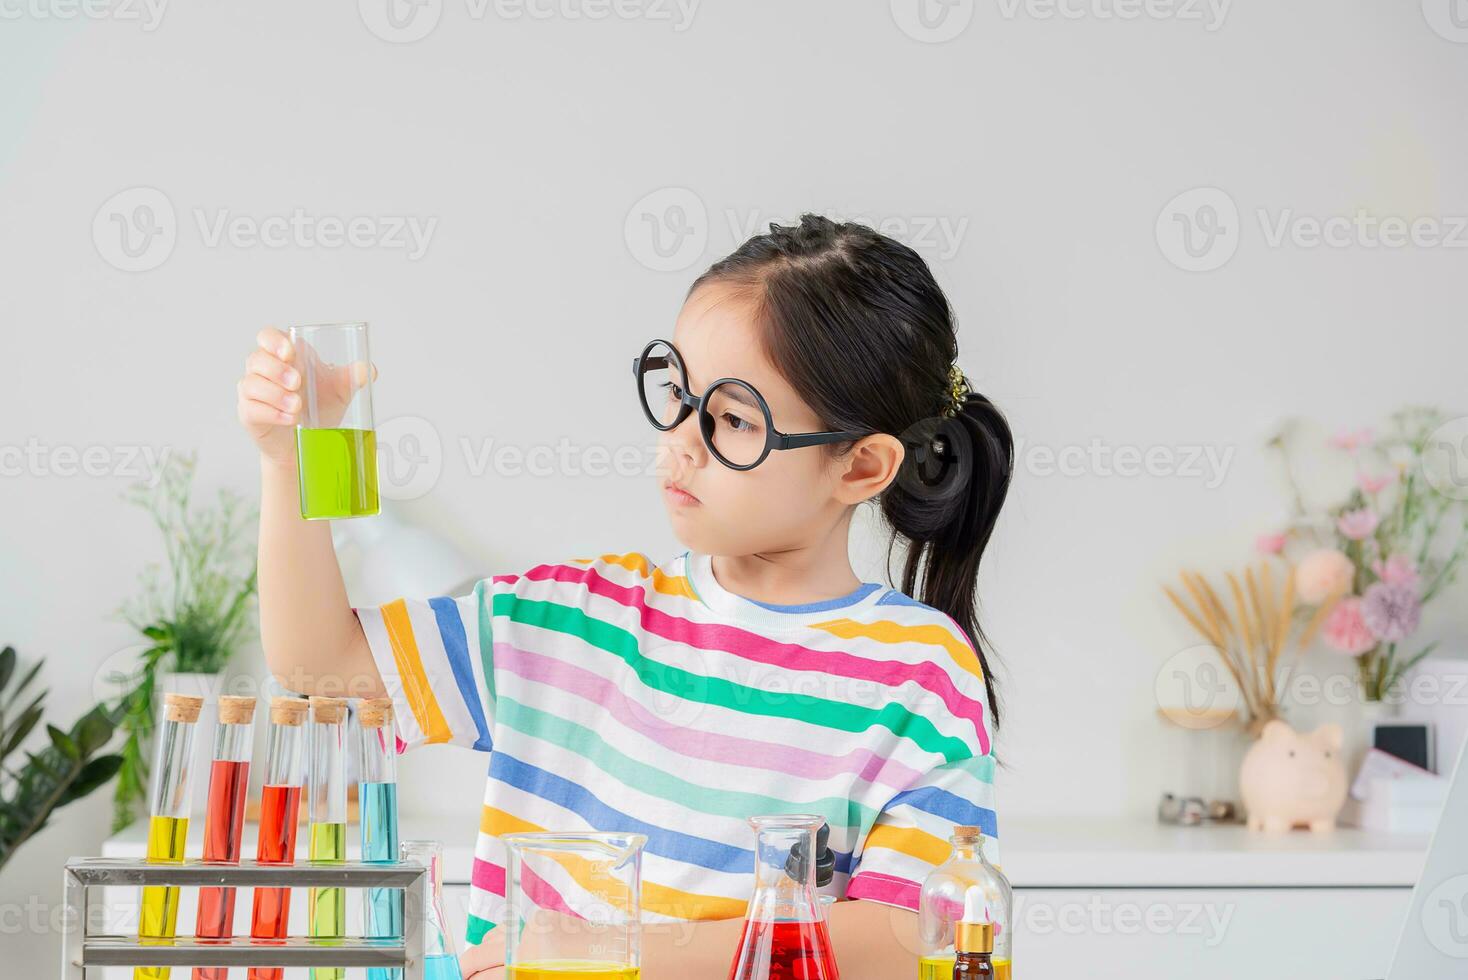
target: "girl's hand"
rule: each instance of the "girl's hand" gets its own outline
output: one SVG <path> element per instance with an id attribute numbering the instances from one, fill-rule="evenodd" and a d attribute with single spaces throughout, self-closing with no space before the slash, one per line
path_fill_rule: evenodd
<path id="1" fill-rule="evenodd" d="M 310 362 L 317 378 L 318 418 L 322 424 L 329 425 L 340 420 L 357 389 L 367 382 L 367 370 L 362 364 L 326 365 L 316 361 L 315 352 L 308 348 L 298 352 L 285 333 L 274 327 L 265 327 L 257 336 L 257 348 L 246 358 L 245 373 L 237 384 L 239 419 L 266 459 L 279 465 L 294 465 L 296 449 L 293 428 L 300 420 L 304 390 L 301 366 Z M 375 379 L 377 371 L 374 365 L 371 372 Z"/>
<path id="2" fill-rule="evenodd" d="M 462 980 L 502 980 L 505 973 L 504 966 L 505 942 L 504 931 L 501 927 L 489 931 L 479 945 L 467 947 L 460 961 Z"/>

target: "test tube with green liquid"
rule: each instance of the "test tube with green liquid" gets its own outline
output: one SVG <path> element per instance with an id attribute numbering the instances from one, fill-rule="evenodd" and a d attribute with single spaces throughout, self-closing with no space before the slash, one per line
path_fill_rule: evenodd
<path id="1" fill-rule="evenodd" d="M 346 791 L 346 733 L 347 701 L 343 698 L 314 696 L 310 698 L 308 860 L 317 863 L 342 863 L 346 857 L 347 796 Z M 346 922 L 345 889 L 338 887 L 312 887 L 308 899 L 308 935 L 318 943 L 329 944 L 344 938 Z M 334 968 L 311 968 L 311 980 L 344 980 L 345 969 Z"/>
<path id="2" fill-rule="evenodd" d="M 380 512 L 377 457 L 371 394 L 372 367 L 369 354 L 366 322 L 291 326 L 289 330 L 293 362 L 302 377 L 302 410 L 296 430 L 300 514 L 305 519 L 336 519 L 374 515 Z"/>

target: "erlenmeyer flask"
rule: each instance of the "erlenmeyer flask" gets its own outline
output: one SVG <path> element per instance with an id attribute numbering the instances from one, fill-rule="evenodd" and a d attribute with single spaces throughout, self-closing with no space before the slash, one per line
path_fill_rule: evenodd
<path id="1" fill-rule="evenodd" d="M 641 856 L 647 838 L 642 834 L 606 832 L 538 832 L 502 835 L 508 853 L 505 915 L 507 980 L 636 980 L 640 975 L 641 905 Z"/>
<path id="2" fill-rule="evenodd" d="M 816 894 L 816 863 L 807 856 L 820 853 L 816 836 L 824 821 L 819 815 L 756 816 L 749 820 L 756 833 L 755 882 L 739 947 L 729 972 L 729 980 L 836 980 L 839 976 L 822 906 Z"/>
<path id="3" fill-rule="evenodd" d="M 400 843 L 400 858 L 403 863 L 421 864 L 429 870 L 421 892 L 406 903 L 407 915 L 420 917 L 416 924 L 424 930 L 424 980 L 460 980 L 461 974 L 456 952 L 456 946 L 446 928 L 447 921 L 442 902 L 442 847 L 438 841 L 410 840 Z"/>

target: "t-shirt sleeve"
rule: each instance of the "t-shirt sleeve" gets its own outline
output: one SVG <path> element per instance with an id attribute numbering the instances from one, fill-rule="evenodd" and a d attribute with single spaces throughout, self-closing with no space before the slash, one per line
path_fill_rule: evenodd
<path id="1" fill-rule="evenodd" d="M 480 580 L 469 594 L 456 597 L 399 598 L 378 606 L 353 607 L 365 633 L 372 656 L 394 705 L 400 753 L 421 745 L 447 743 L 483 751 L 491 750 L 495 701 L 493 684 L 491 622 L 493 579 Z"/>
<path id="2" fill-rule="evenodd" d="M 977 825 L 985 836 L 984 855 L 993 863 L 999 863 L 993 787 L 994 760 L 991 753 L 957 760 L 933 768 L 912 786 L 895 795 L 878 815 L 856 855 L 856 868 L 847 888 L 847 898 L 864 899 L 917 911 L 922 882 L 931 871 L 947 859 L 951 850 L 949 840 L 956 826 Z"/>

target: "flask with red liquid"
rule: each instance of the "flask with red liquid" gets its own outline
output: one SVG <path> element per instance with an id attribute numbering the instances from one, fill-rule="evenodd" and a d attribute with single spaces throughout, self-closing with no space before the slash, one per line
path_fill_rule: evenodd
<path id="1" fill-rule="evenodd" d="M 755 816 L 749 821 L 756 833 L 754 892 L 748 905 L 743 933 L 729 973 L 729 980 L 838 980 L 839 974 L 822 907 L 816 892 L 818 858 L 822 856 L 816 837 L 824 822 L 818 815 Z"/>
<path id="2" fill-rule="evenodd" d="M 218 716 L 205 815 L 203 861 L 238 864 L 240 856 L 250 758 L 253 746 L 253 722 L 256 698 L 243 696 L 221 696 L 218 700 Z M 200 887 L 198 895 L 196 935 L 201 941 L 232 936 L 236 891 L 232 887 Z M 228 980 L 228 968 L 194 968 L 192 980 Z"/>
<path id="3" fill-rule="evenodd" d="M 280 696 L 272 698 L 264 768 L 257 853 L 257 862 L 289 865 L 294 863 L 301 800 L 305 774 L 305 742 L 308 702 L 300 698 Z M 287 936 L 291 889 L 256 887 L 253 896 L 251 935 L 255 940 L 282 940 Z M 247 980 L 282 980 L 282 968 L 251 967 Z"/>

